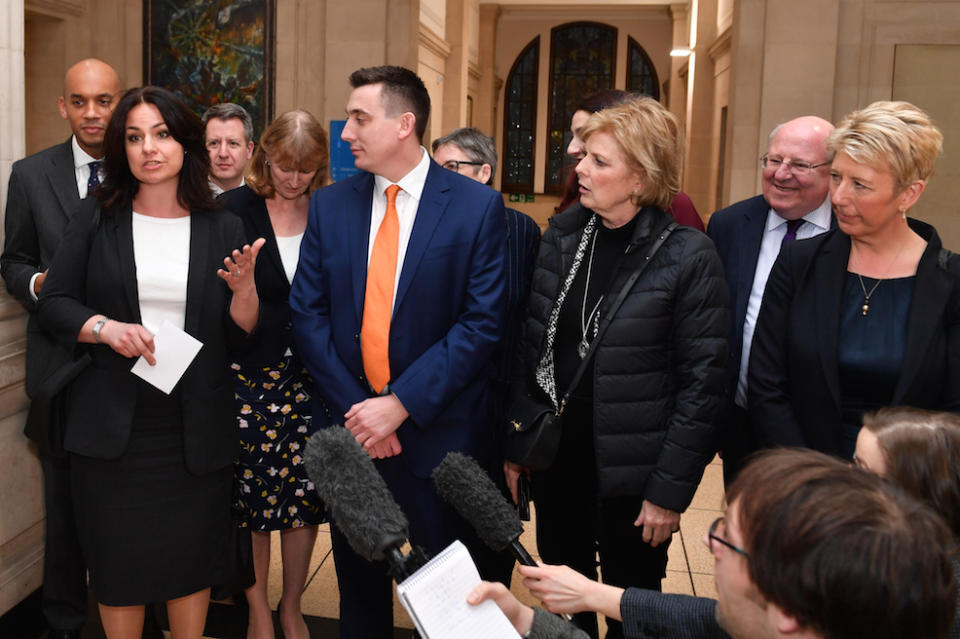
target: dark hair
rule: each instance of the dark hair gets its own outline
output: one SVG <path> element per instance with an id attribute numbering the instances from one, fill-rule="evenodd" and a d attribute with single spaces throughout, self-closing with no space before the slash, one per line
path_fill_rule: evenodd
<path id="1" fill-rule="evenodd" d="M 274 196 L 275 190 L 270 173 L 268 162 L 301 170 L 317 170 L 316 174 L 306 190 L 306 194 L 310 195 L 314 190 L 326 184 L 328 175 L 329 163 L 328 139 L 326 132 L 313 115 L 306 111 L 300 109 L 284 113 L 275 119 L 262 134 L 259 145 L 253 155 L 248 184 L 260 196 L 270 198 Z"/>
<path id="2" fill-rule="evenodd" d="M 225 121 L 232 119 L 236 119 L 240 120 L 244 128 L 244 136 L 247 143 L 253 141 L 254 129 L 252 119 L 248 111 L 240 105 L 233 103 L 218 103 L 208 108 L 203 114 L 201 119 L 204 126 L 204 131 L 206 130 L 206 126 L 211 119 L 217 119 Z"/>
<path id="3" fill-rule="evenodd" d="M 617 89 L 602 89 L 589 95 L 579 102 L 573 112 L 582 111 L 592 114 L 608 108 L 626 103 L 638 98 L 640 95 Z M 564 195 L 555 210 L 556 213 L 562 212 L 580 200 L 579 183 L 576 171 L 568 168 L 568 173 L 564 186 Z"/>
<path id="4" fill-rule="evenodd" d="M 405 112 L 411 112 L 415 118 L 415 132 L 421 143 L 425 134 L 431 106 L 429 94 L 422 80 L 411 70 L 397 66 L 380 66 L 363 68 L 353 72 L 348 79 L 352 88 L 375 84 L 382 84 L 381 100 L 387 115 L 393 117 Z"/>
<path id="5" fill-rule="evenodd" d="M 211 192 L 208 180 L 210 165 L 204 142 L 204 128 L 199 117 L 195 114 L 172 92 L 156 86 L 146 86 L 128 90 L 119 101 L 108 124 L 104 138 L 104 157 L 103 164 L 105 179 L 95 194 L 105 209 L 129 206 L 138 192 L 140 184 L 131 172 L 126 152 L 126 124 L 129 112 L 139 104 L 150 104 L 157 108 L 171 135 L 184 149 L 183 165 L 179 177 L 177 192 L 178 203 L 185 208 L 194 211 L 214 210 L 219 207 Z"/>
<path id="6" fill-rule="evenodd" d="M 946 520 L 956 538 L 960 538 L 960 415 L 908 407 L 886 407 L 863 416 L 863 426 L 875 435 L 885 462 L 884 477 L 895 483 L 916 499 L 928 504 Z"/>
<path id="7" fill-rule="evenodd" d="M 940 516 L 877 476 L 835 458 L 810 450 L 779 449 L 759 454 L 743 469 L 727 492 L 727 501 L 738 506 L 737 523 L 742 534 L 749 576 L 761 595 L 806 627 L 829 639 L 864 637 L 896 639 L 911 636 L 945 639 L 955 617 L 956 591 L 950 559 L 951 536 Z"/>
<path id="8" fill-rule="evenodd" d="M 471 161 L 485 163 L 491 166 L 491 176 L 487 183 L 491 183 L 497 167 L 497 155 L 494 141 L 492 137 L 486 135 L 478 129 L 473 127 L 461 127 L 442 137 L 432 141 L 432 150 L 434 155 L 439 147 L 449 144 L 460 148 Z M 481 167 L 473 167 L 477 169 L 476 175 Z"/>

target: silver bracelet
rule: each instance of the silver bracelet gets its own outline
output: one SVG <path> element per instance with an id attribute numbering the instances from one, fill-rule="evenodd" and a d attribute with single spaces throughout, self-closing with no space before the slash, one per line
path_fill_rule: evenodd
<path id="1" fill-rule="evenodd" d="M 110 320 L 107 318 L 102 318 L 96 322 L 92 330 L 92 334 L 96 343 L 102 343 L 100 338 L 100 334 L 104 325 Z"/>

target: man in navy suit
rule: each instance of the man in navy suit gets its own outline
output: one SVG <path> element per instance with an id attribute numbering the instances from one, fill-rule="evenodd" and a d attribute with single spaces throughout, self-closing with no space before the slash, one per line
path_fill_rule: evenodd
<path id="1" fill-rule="evenodd" d="M 353 88 L 347 107 L 348 120 L 341 136 L 349 144 L 361 173 L 314 193 L 290 299 L 294 333 L 302 358 L 316 382 L 319 399 L 313 416 L 319 426 L 345 425 L 369 453 L 410 522 L 410 540 L 434 555 L 455 539 L 475 539 L 459 516 L 436 495 L 428 475 L 449 451 L 461 451 L 487 464 L 491 451 L 489 391 L 495 371 L 492 357 L 500 337 L 505 303 L 504 206 L 497 191 L 434 164 L 421 144 L 431 104 L 425 87 L 416 74 L 404 68 L 387 66 L 356 70 L 349 79 Z M 369 563 L 354 553 L 334 521 L 331 532 L 340 596 L 340 637 L 377 638 L 392 635 L 392 587 L 383 562 Z M 371 295 L 387 294 L 386 377 L 372 359 Z M 381 226 L 394 228 L 395 274 L 392 291 L 378 278 L 380 260 Z"/>
<path id="2" fill-rule="evenodd" d="M 783 242 L 816 236 L 835 225 L 828 194 L 830 158 L 824 144 L 834 125 L 816 116 L 804 116 L 779 125 L 771 132 L 767 151 L 762 157 L 762 194 L 736 203 L 711 215 L 707 231 L 723 262 L 734 313 L 728 365 L 728 405 L 721 414 L 719 428 L 725 482 L 728 486 L 741 467 L 745 457 L 759 448 L 747 415 L 746 396 L 747 366 L 753 334 L 767 278 Z"/>
<path id="3" fill-rule="evenodd" d="M 34 310 L 50 264 L 68 223 L 90 188 L 97 187 L 101 177 L 102 145 L 107 124 L 118 99 L 121 87 L 117 73 L 112 67 L 97 59 L 85 59 L 73 65 L 65 74 L 63 92 L 58 102 L 60 115 L 70 123 L 72 136 L 64 142 L 17 161 L 11 169 L 5 217 L 5 236 L 0 268 L 7 289 L 30 313 L 27 326 L 26 391 L 32 397 L 55 365 L 69 358 L 40 328 Z M 26 432 L 38 444 L 44 479 L 44 495 L 46 519 L 42 611 L 50 629 L 49 637 L 58 639 L 79 637 L 87 612 L 86 570 L 78 542 L 70 491 L 69 468 L 65 458 L 55 456 L 46 432 Z"/>

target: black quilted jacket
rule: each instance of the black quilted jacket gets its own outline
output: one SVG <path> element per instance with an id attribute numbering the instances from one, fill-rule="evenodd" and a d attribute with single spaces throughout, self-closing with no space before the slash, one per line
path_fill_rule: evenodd
<path id="1" fill-rule="evenodd" d="M 641 496 L 659 506 L 681 512 L 690 504 L 705 467 L 715 453 L 714 419 L 723 402 L 729 324 L 728 293 L 720 260 L 709 237 L 689 227 L 680 226 L 675 229 L 636 282 L 611 323 L 594 355 L 594 439 L 601 497 Z M 551 218 L 541 243 L 532 283 L 521 356 L 523 381 L 532 390 L 536 388 L 533 372 L 544 345 L 545 327 L 563 280 L 571 266 L 581 234 L 592 212 L 579 205 Z M 600 312 L 603 318 L 632 271 L 644 261 L 658 235 L 673 219 L 657 207 L 643 207 L 626 256 L 615 275 Z"/>

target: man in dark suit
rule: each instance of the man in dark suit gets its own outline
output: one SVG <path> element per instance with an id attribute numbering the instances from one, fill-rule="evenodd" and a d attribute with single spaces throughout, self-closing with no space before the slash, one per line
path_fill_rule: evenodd
<path id="1" fill-rule="evenodd" d="M 89 190 L 98 186 L 101 177 L 100 164 L 104 134 L 121 88 L 116 70 L 100 60 L 86 59 L 75 64 L 65 74 L 63 95 L 59 99 L 59 113 L 70 125 L 73 134 L 69 140 L 18 161 L 11 169 L 5 217 L 4 249 L 0 261 L 0 270 L 8 291 L 29 310 L 26 362 L 26 392 L 32 397 L 53 364 L 65 361 L 56 344 L 42 333 L 34 314 L 36 300 L 43 286 L 46 272 L 68 222 Z M 47 439 L 44 433 L 27 432 L 40 447 L 46 515 L 44 578 L 42 609 L 51 630 L 50 637 L 63 638 L 78 637 L 86 616 L 87 597 L 85 568 L 78 543 L 70 494 L 69 475 L 66 459 L 55 458 L 46 447 Z"/>
<path id="2" fill-rule="evenodd" d="M 834 125 L 818 117 L 804 116 L 779 125 L 771 132 L 767 152 L 761 157 L 763 194 L 736 203 L 712 214 L 707 231 L 723 261 L 731 299 L 734 323 L 732 328 L 728 366 L 728 405 L 721 414 L 719 428 L 725 482 L 729 485 L 742 465 L 745 457 L 758 448 L 746 411 L 746 381 L 751 342 L 767 278 L 783 242 L 816 236 L 835 225 L 828 194 L 830 158 L 824 144 Z"/>
<path id="3" fill-rule="evenodd" d="M 410 522 L 410 540 L 434 555 L 458 537 L 470 544 L 473 537 L 465 523 L 435 493 L 428 475 L 449 451 L 460 451 L 488 465 L 491 451 L 489 390 L 494 374 L 493 354 L 500 336 L 505 302 L 504 208 L 500 194 L 485 186 L 433 164 L 421 143 L 429 113 L 430 98 L 421 80 L 409 69 L 386 66 L 358 70 L 349 77 L 353 89 L 347 105 L 348 120 L 341 136 L 348 143 L 361 173 L 314 193 L 290 299 L 295 339 L 321 397 L 313 414 L 319 426 L 344 424 L 369 453 Z M 382 562 L 370 563 L 355 554 L 334 521 L 331 532 L 340 596 L 340 637 L 376 638 L 392 636 L 392 586 Z"/>

